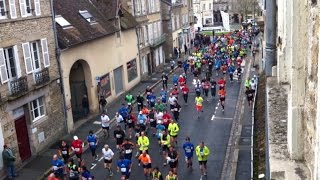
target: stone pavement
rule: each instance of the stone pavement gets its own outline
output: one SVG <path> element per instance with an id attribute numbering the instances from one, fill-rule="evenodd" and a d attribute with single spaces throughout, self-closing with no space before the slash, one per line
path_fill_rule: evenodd
<path id="1" fill-rule="evenodd" d="M 30 160 L 18 171 L 20 177 L 14 178 L 17 180 L 22 180 L 27 179 L 33 180 L 42 179 L 50 172 L 52 155 L 56 154 L 59 146 L 60 140 L 52 145 L 35 156 Z M 94 114 L 89 116 L 89 118 L 85 119 L 83 124 L 81 124 L 77 129 L 76 127 L 75 131 L 60 138 L 67 141 L 67 142 L 71 142 L 74 135 L 77 135 L 79 138 L 84 140 L 88 134 L 89 130 L 94 130 L 92 131 L 98 133 L 101 131 L 100 118 L 100 114 Z M 163 71 L 154 74 L 148 77 L 147 80 L 143 80 L 130 90 L 129 91 L 135 96 L 140 92 L 145 92 L 146 87 L 149 86 L 152 88 L 161 83 L 162 83 L 161 78 L 163 72 L 170 74 L 172 74 L 175 70 L 172 72 L 168 63 L 162 69 Z M 107 113 L 110 118 L 113 118 L 115 114 L 118 110 L 121 105 L 124 101 L 126 93 L 122 93 L 117 99 L 109 103 L 107 108 L 108 112 Z M 171 82 L 170 75 L 169 77 L 169 82 Z M 136 111 L 136 109 L 133 110 Z"/>

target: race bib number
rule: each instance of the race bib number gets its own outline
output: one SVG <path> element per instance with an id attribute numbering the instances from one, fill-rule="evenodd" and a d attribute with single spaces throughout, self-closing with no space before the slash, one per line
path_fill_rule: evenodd
<path id="1" fill-rule="evenodd" d="M 139 120 L 139 123 L 142 124 L 144 123 L 144 120 Z"/>
<path id="2" fill-rule="evenodd" d="M 67 151 L 62 151 L 62 154 L 65 155 L 67 154 Z"/>
<path id="3" fill-rule="evenodd" d="M 120 134 L 116 134 L 116 138 L 121 138 L 123 136 Z"/>
<path id="4" fill-rule="evenodd" d="M 132 120 L 130 119 L 129 118 L 128 123 L 132 123 Z"/>
<path id="5" fill-rule="evenodd" d="M 189 149 L 185 149 L 186 153 L 191 153 L 191 149 L 187 148 Z"/>
<path id="6" fill-rule="evenodd" d="M 150 119 L 150 122 L 153 122 L 154 120 L 155 119 Z"/>
<path id="7" fill-rule="evenodd" d="M 182 93 L 187 94 L 187 92 L 185 91 Z"/>
<path id="8" fill-rule="evenodd" d="M 174 108 L 174 111 L 178 111 L 178 108 Z"/>
<path id="9" fill-rule="evenodd" d="M 125 154 L 129 154 L 133 152 L 132 151 L 131 149 L 127 149 L 126 151 L 125 149 Z"/>
<path id="10" fill-rule="evenodd" d="M 90 144 L 89 142 L 90 146 L 94 146 L 95 144 L 95 142 L 90 142 Z"/>
<path id="11" fill-rule="evenodd" d="M 56 166 L 53 166 L 53 170 L 56 171 L 60 168 Z"/>
<path id="12" fill-rule="evenodd" d="M 80 148 L 75 148 L 75 151 L 78 152 L 80 151 Z"/>
<path id="13" fill-rule="evenodd" d="M 121 170 L 120 168 L 121 172 L 126 172 L 128 170 L 125 168 L 121 168 Z"/>
<path id="14" fill-rule="evenodd" d="M 141 105 L 141 103 L 138 103 L 138 105 Z"/>

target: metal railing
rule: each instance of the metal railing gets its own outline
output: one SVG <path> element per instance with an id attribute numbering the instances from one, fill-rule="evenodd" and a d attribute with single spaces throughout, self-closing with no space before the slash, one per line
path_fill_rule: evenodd
<path id="1" fill-rule="evenodd" d="M 34 78 L 36 87 L 37 86 L 42 85 L 50 81 L 49 70 L 48 68 L 45 68 L 40 71 L 34 73 Z"/>
<path id="2" fill-rule="evenodd" d="M 152 39 L 150 43 L 151 48 L 152 47 L 154 47 L 158 46 L 166 41 L 167 34 L 162 34 L 160 37 Z"/>
<path id="3" fill-rule="evenodd" d="M 9 84 L 10 95 L 13 96 L 18 96 L 28 91 L 28 85 L 27 76 L 22 76 L 24 77 L 21 77 L 17 79 L 10 81 Z"/>

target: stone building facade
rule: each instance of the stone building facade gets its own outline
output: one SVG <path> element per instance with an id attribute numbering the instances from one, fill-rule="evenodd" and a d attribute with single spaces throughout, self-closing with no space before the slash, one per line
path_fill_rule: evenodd
<path id="1" fill-rule="evenodd" d="M 135 18 L 135 20 L 140 24 L 136 27 L 136 31 L 138 40 L 138 45 L 140 61 L 139 63 L 141 67 L 141 75 L 144 76 L 149 75 L 157 71 L 161 71 L 161 68 L 165 60 L 165 55 L 163 45 L 165 43 L 167 35 L 163 32 L 161 15 L 160 8 L 160 0 L 121 0 L 122 7 L 132 14 Z"/>
<path id="2" fill-rule="evenodd" d="M 187 47 L 187 52 L 191 46 L 191 41 L 195 35 L 195 31 L 193 25 L 193 20 L 192 1 L 188 0 L 177 1 L 165 0 L 161 0 L 161 12 L 163 23 L 163 30 L 167 35 L 167 39 L 164 46 L 166 54 L 166 59 L 169 61 L 173 56 L 173 48 L 177 48 L 181 50 L 181 54 L 185 54 L 185 44 Z"/>
<path id="3" fill-rule="evenodd" d="M 50 1 L 42 0 L 9 1 L 5 0 L 0 2 L 0 76 L 1 80 L 0 91 L 1 96 L 0 101 L 0 152 L 2 152 L 4 143 L 10 143 L 17 158 L 16 164 L 20 164 L 43 149 L 58 137 L 65 133 L 65 119 L 61 83 L 55 51 L 56 46 L 54 33 L 52 26 L 52 17 Z M 0 168 L 4 167 L 0 156 Z"/>
<path id="4" fill-rule="evenodd" d="M 286 90 L 287 102 L 287 109 L 282 110 L 287 112 L 287 119 L 285 119 L 287 127 L 287 136 L 286 141 L 290 159 L 299 162 L 303 162 L 308 168 L 311 175 L 311 179 L 320 179 L 320 158 L 319 154 L 320 146 L 320 93 L 320 68 L 318 68 L 320 59 L 319 52 L 320 22 L 319 15 L 319 1 L 315 0 L 295 0 L 291 1 L 277 1 L 277 65 L 273 75 L 276 76 L 278 84 Z M 286 172 L 285 166 L 283 166 L 275 171 L 282 171 Z M 263 1 L 258 4 L 265 6 Z M 275 166 L 271 162 L 270 167 Z M 275 169 L 271 169 L 271 174 Z"/>

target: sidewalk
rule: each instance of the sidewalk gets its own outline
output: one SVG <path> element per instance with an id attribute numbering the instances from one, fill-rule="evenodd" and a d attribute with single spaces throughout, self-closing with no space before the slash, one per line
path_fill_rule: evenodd
<path id="1" fill-rule="evenodd" d="M 73 140 L 73 136 L 76 135 L 81 139 L 84 140 L 88 134 L 89 130 L 93 130 L 93 131 L 98 133 L 101 131 L 100 118 L 98 113 L 93 115 L 89 116 L 89 118 L 72 133 L 68 134 L 63 137 L 59 138 L 60 140 L 38 154 L 23 167 L 19 171 L 19 177 L 15 178 L 17 180 L 22 180 L 26 179 L 31 180 L 44 179 L 50 172 L 51 165 L 51 161 L 53 154 L 56 154 L 61 140 L 66 140 L 69 144 Z M 160 83 L 162 83 L 161 78 L 163 72 L 167 73 L 169 77 L 169 83 L 171 80 L 170 76 L 175 70 L 171 72 L 170 64 L 164 64 L 163 71 L 155 73 L 145 80 L 143 80 L 130 90 L 129 89 L 130 93 L 136 96 L 139 92 L 144 93 L 147 86 L 154 88 Z M 108 116 L 113 119 L 115 114 L 121 106 L 124 100 L 126 93 L 122 93 L 117 99 L 112 102 L 108 104 L 107 111 Z M 136 111 L 136 108 L 133 109 Z"/>

